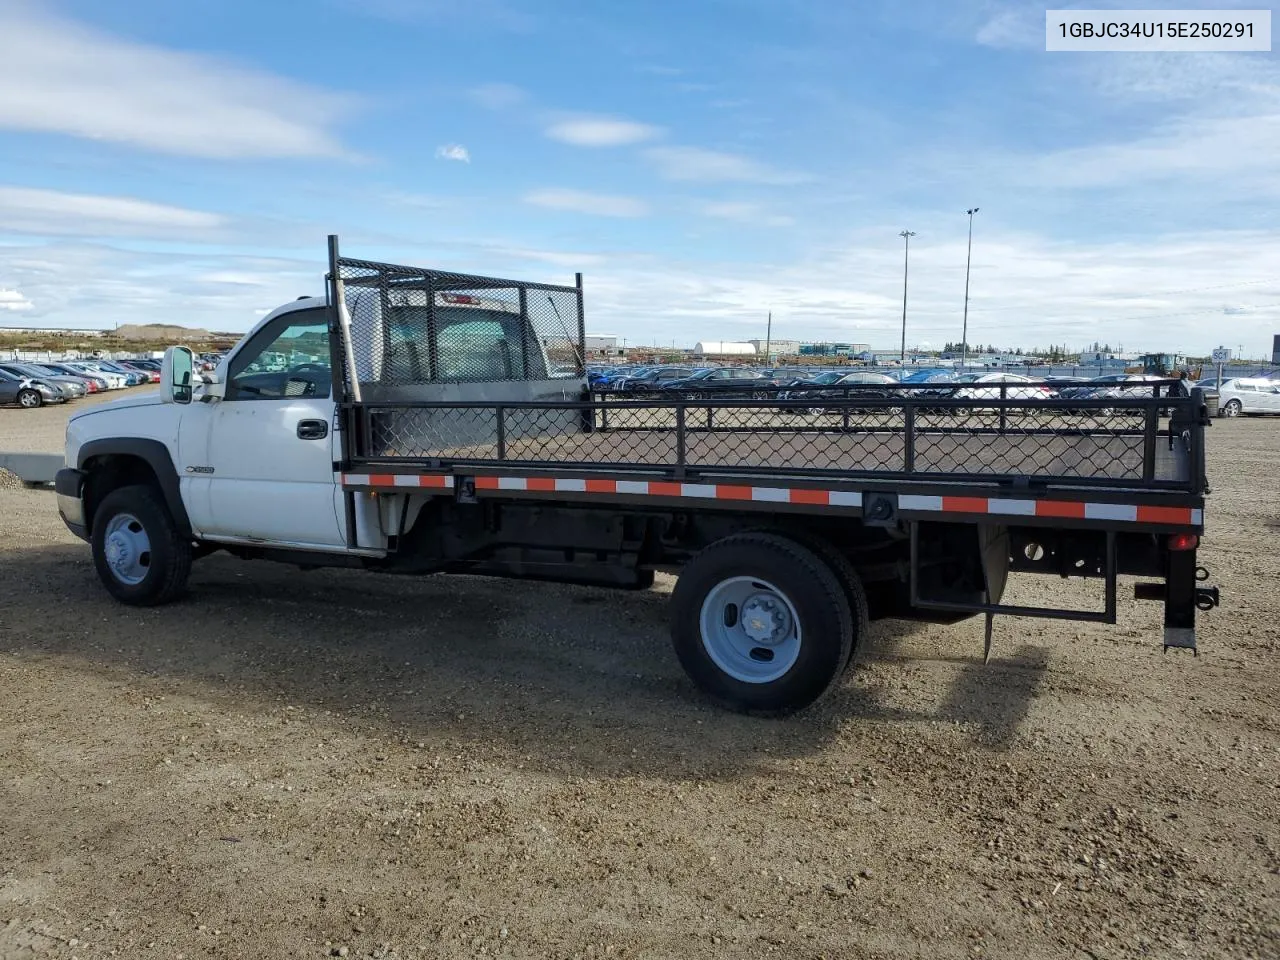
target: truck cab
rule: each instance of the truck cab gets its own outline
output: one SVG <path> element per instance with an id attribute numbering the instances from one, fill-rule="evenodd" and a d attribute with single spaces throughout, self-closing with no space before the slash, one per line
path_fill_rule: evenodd
<path id="1" fill-rule="evenodd" d="M 64 469 L 57 484 L 61 512 L 71 531 L 91 542 L 102 532 L 108 586 L 136 598 L 149 589 L 155 546 L 128 522 L 107 533 L 95 529 L 95 514 L 108 495 L 122 487 L 146 487 L 161 500 L 183 536 L 209 549 L 222 545 L 250 545 L 305 552 L 380 557 L 386 546 L 371 497 L 354 516 L 346 510 L 337 467 L 342 458 L 339 403 L 344 380 L 334 376 L 335 357 L 341 368 L 344 351 L 334 339 L 333 297 L 301 297 L 270 312 L 207 374 L 199 374 L 192 352 L 183 346 L 165 352 L 160 391 L 84 411 L 68 421 Z M 443 291 L 432 294 L 430 311 L 422 291 L 402 290 L 375 299 L 358 286 L 348 296 L 351 359 L 369 402 L 578 400 L 587 386 L 582 368 L 559 369 L 549 354 L 547 336 L 509 299 Z M 380 429 L 389 437 L 398 424 L 383 418 Z"/>

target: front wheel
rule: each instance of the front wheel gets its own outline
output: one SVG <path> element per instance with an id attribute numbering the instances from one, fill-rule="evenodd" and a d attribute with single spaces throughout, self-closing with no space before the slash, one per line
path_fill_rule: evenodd
<path id="1" fill-rule="evenodd" d="M 37 390 L 25 389 L 18 393 L 17 399 L 20 406 L 29 409 L 34 409 L 40 407 L 43 402 L 43 398 Z"/>
<path id="2" fill-rule="evenodd" d="M 108 592 L 119 601 L 133 605 L 160 605 L 175 599 L 184 592 L 194 555 L 191 539 L 182 534 L 158 492 L 149 486 L 134 485 L 117 489 L 108 494 L 93 513 L 91 538 L 93 558 L 98 575 Z"/>
<path id="3" fill-rule="evenodd" d="M 834 685 L 850 658 L 854 637 L 853 617 L 844 587 L 829 565 L 813 551 L 786 537 L 767 533 L 745 533 L 718 540 L 693 557 L 680 574 L 671 601 L 671 631 L 676 653 L 688 675 L 706 695 L 732 711 L 778 717 L 812 705 Z"/>
<path id="4" fill-rule="evenodd" d="M 1223 406 L 1221 411 L 1223 416 L 1232 418 L 1237 417 L 1242 413 L 1242 403 L 1237 399 L 1232 399 Z"/>

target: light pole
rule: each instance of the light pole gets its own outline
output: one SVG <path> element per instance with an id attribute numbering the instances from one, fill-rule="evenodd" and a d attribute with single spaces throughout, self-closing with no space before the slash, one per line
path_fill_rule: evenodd
<path id="1" fill-rule="evenodd" d="M 908 230 L 904 230 L 899 234 L 904 240 L 904 284 L 902 330 L 900 364 L 905 370 L 905 342 L 907 302 L 908 259 L 909 251 L 909 239 L 916 234 Z"/>
<path id="2" fill-rule="evenodd" d="M 962 339 L 962 359 L 961 370 L 963 371 L 967 365 L 967 313 L 969 298 L 969 287 L 972 241 L 973 216 L 980 208 L 974 207 L 966 211 L 969 218 L 968 247 L 966 262 L 966 275 L 964 305 L 964 313 Z"/>

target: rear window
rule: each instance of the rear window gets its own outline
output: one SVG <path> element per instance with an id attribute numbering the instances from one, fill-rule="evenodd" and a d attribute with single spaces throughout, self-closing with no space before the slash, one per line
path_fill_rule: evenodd
<path id="1" fill-rule="evenodd" d="M 425 307 L 401 307 L 392 309 L 386 366 L 391 377 L 401 381 L 428 381 L 473 382 L 546 378 L 547 373 L 540 345 L 528 330 L 523 330 L 519 315 L 501 311 L 438 307 L 434 311 L 436 332 L 433 343 L 424 341 L 421 335 L 427 324 Z"/>

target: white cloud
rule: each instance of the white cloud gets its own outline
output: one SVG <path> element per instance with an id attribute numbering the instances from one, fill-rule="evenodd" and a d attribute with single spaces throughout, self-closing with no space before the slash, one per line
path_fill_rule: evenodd
<path id="1" fill-rule="evenodd" d="M 1240 231 L 1145 237 L 1123 242 L 1083 244 L 1012 232 L 991 225 L 975 240 L 969 320 L 971 341 L 1027 348 L 1062 342 L 1079 347 L 1096 339 L 1130 349 L 1206 352 L 1221 341 L 1256 356 L 1270 350 L 1270 335 L 1280 327 L 1280 239 L 1271 231 Z M 902 303 L 902 248 L 894 223 L 850 234 L 838 245 L 800 250 L 785 259 L 728 262 L 594 249 L 591 253 L 443 239 L 420 248 L 398 242 L 399 258 L 446 268 L 563 282 L 565 270 L 586 269 L 589 330 L 606 327 L 634 343 L 664 343 L 763 336 L 764 314 L 774 311 L 774 335 L 781 338 L 852 340 L 886 348 L 898 343 Z M 44 325 L 101 326 L 116 322 L 172 322 L 175 309 L 190 326 L 245 330 L 264 308 L 322 288 L 323 246 L 308 260 L 256 258 L 217 253 L 143 252 L 81 242 L 0 245 L 0 285 L 35 304 L 23 317 Z M 965 241 L 962 234 L 942 244 L 923 231 L 912 244 L 907 342 L 942 343 L 959 337 L 964 286 Z"/>
<path id="2" fill-rule="evenodd" d="M 219 254 L 127 250 L 76 241 L 12 244 L 0 247 L 0 282 L 16 288 L 33 304 L 24 321 L 42 326 L 109 327 L 116 323 L 173 323 L 213 330 L 244 331 L 258 319 L 262 304 L 283 304 L 306 292 L 322 293 L 324 272 L 323 249 L 319 249 L 313 262 Z"/>
<path id="3" fill-rule="evenodd" d="M 703 204 L 702 211 L 706 216 L 747 224 L 779 227 L 792 226 L 795 222 L 792 217 L 770 213 L 760 205 L 748 202 L 724 201 Z"/>
<path id="4" fill-rule="evenodd" d="M 22 3 L 0 2 L 0 128 L 59 134 L 123 144 L 164 153 L 216 158 L 281 157 L 334 157 L 346 154 L 331 129 L 350 104 L 349 98 L 202 55 L 184 53 L 123 39 Z"/>
<path id="5" fill-rule="evenodd" d="M 644 154 L 657 168 L 661 176 L 670 180 L 712 182 L 747 182 L 776 185 L 789 185 L 805 182 L 810 179 L 806 174 L 792 171 L 779 170 L 744 156 L 692 147 L 651 147 Z"/>
<path id="6" fill-rule="evenodd" d="M 1083 245 L 1032 235 L 994 230 L 975 243 L 969 321 L 970 340 L 1026 349 L 1058 342 L 1081 347 L 1095 339 L 1130 349 L 1206 352 L 1220 340 L 1243 344 L 1254 357 L 1269 349 L 1272 327 L 1280 322 L 1280 239 L 1271 233 L 1243 231 Z M 775 336 L 802 339 L 852 340 L 886 348 L 899 343 L 902 305 L 902 246 L 891 223 L 875 231 L 860 231 L 835 248 L 809 250 L 783 262 L 695 263 L 642 255 L 613 255 L 590 268 L 586 287 L 591 316 L 606 317 L 609 328 L 634 343 L 690 344 L 699 339 L 736 339 L 763 334 L 765 314 L 773 310 Z M 920 236 L 912 243 L 907 344 L 960 339 L 966 244 L 962 236 L 942 244 Z M 1223 317 L 1223 299 L 1248 312 Z"/>
<path id="7" fill-rule="evenodd" d="M 460 144 L 450 143 L 438 147 L 435 152 L 436 159 L 441 159 L 466 163 L 470 163 L 470 154 L 466 147 Z"/>
<path id="8" fill-rule="evenodd" d="M 1245 117 L 1185 117 L 1151 135 L 1134 140 L 1067 149 L 1044 155 L 1024 167 L 1024 177 L 1030 182 L 1062 187 L 1104 187 L 1134 184 L 1146 185 L 1168 180 L 1178 180 L 1182 197 L 1192 180 L 1213 179 L 1216 189 L 1236 190 L 1249 194 L 1280 195 L 1280 177 L 1274 159 L 1280 151 L 1280 112 L 1269 115 Z"/>
<path id="9" fill-rule="evenodd" d="M 488 109 L 495 110 L 505 109 L 517 106 L 525 102 L 528 98 L 528 93 L 519 87 L 507 83 L 495 82 L 481 85 L 469 91 L 470 97 L 478 104 Z"/>
<path id="10" fill-rule="evenodd" d="M 600 216 L 631 218 L 646 216 L 649 207 L 642 201 L 631 197 L 600 194 L 562 188 L 546 188 L 531 192 L 524 197 L 526 203 L 548 208 Z"/>
<path id="11" fill-rule="evenodd" d="M 605 147 L 627 145 L 651 140 L 661 135 L 661 129 L 647 124 L 622 119 L 606 117 L 576 117 L 553 123 L 545 132 L 548 138 L 577 146 L 594 147 Z"/>
<path id="12" fill-rule="evenodd" d="M 34 304 L 18 291 L 0 288 L 0 311 L 21 312 L 33 309 Z"/>
<path id="13" fill-rule="evenodd" d="M 1045 42 L 1045 6 L 1035 7 L 1007 7 L 996 12 L 979 29 L 975 38 L 979 44 L 996 48 L 1027 49 L 1043 49 Z"/>
<path id="14" fill-rule="evenodd" d="M 178 207 L 127 197 L 66 193 L 42 189 L 18 187 L 0 187 L 0 234 L 26 233 L 47 236 L 90 236 L 97 235 L 166 237 L 195 235 L 203 237 L 226 224 L 225 218 L 217 214 Z"/>

